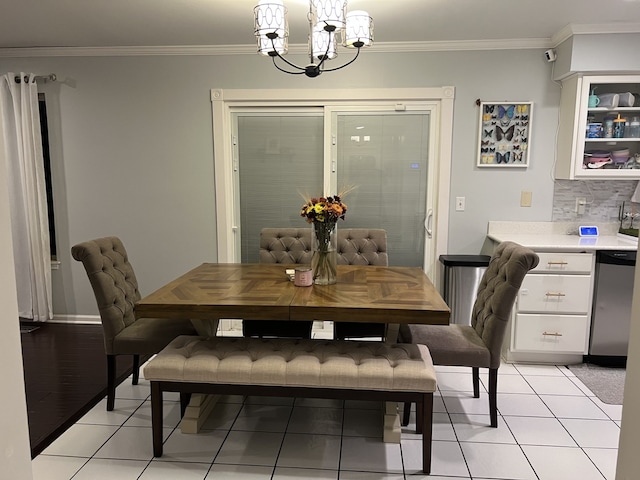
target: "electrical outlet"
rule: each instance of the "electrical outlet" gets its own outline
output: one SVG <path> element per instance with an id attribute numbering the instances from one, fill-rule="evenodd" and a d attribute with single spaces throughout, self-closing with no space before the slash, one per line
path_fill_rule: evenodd
<path id="1" fill-rule="evenodd" d="M 585 197 L 577 197 L 576 200 L 575 211 L 578 215 L 582 215 L 585 213 L 586 199 Z"/>
<path id="2" fill-rule="evenodd" d="M 464 211 L 465 209 L 465 197 L 456 197 L 456 202 L 455 207 L 456 211 Z"/>

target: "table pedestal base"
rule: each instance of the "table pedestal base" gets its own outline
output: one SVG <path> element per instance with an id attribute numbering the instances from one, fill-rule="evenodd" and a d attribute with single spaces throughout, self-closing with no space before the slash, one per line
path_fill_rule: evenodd
<path id="1" fill-rule="evenodd" d="M 193 394 L 183 416 L 180 424 L 181 432 L 187 434 L 193 434 L 198 433 L 210 414 L 221 395 Z"/>
<path id="2" fill-rule="evenodd" d="M 383 422 L 383 443 L 400 443 L 401 437 L 401 426 L 397 402 L 385 402 L 385 412 Z"/>

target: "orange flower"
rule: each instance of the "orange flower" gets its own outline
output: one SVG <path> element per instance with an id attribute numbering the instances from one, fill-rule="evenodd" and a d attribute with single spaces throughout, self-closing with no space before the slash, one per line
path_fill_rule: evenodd
<path id="1" fill-rule="evenodd" d="M 308 223 L 318 222 L 321 223 L 335 222 L 339 219 L 345 219 L 345 215 L 347 211 L 347 207 L 341 200 L 340 196 L 336 195 L 327 197 L 313 198 L 304 204 L 301 210 L 301 216 L 305 218 Z"/>

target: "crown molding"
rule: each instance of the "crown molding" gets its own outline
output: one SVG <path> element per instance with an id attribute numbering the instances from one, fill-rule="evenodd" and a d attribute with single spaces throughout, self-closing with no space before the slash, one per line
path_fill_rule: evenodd
<path id="1" fill-rule="evenodd" d="M 185 46 L 125 46 L 103 47 L 35 47 L 13 48 L 0 48 L 0 57 L 90 57 L 113 56 L 152 56 L 215 55 L 255 54 L 257 50 L 254 45 L 227 45 L 223 46 L 205 45 Z"/>
<path id="2" fill-rule="evenodd" d="M 593 34 L 640 33 L 640 23 L 612 23 L 610 24 L 601 24 L 567 25 L 550 38 L 470 40 L 446 41 L 400 42 L 378 42 L 367 49 L 374 52 L 391 53 L 466 51 L 534 49 L 545 49 L 555 47 L 574 35 Z M 255 45 L 187 45 L 183 46 L 124 46 L 102 47 L 44 47 L 0 48 L 0 57 L 6 58 L 29 57 L 89 57 L 112 56 L 210 56 L 256 54 L 257 50 Z M 306 44 L 297 44 L 289 46 L 289 52 L 293 54 L 307 54 L 308 48 Z"/>
<path id="3" fill-rule="evenodd" d="M 550 48 L 550 39 L 546 38 L 531 38 L 529 39 L 502 39 L 480 40 L 444 41 L 420 42 L 394 42 L 376 43 L 370 49 L 377 52 L 393 53 L 402 52 L 431 52 L 454 51 L 504 50 Z"/>
<path id="4" fill-rule="evenodd" d="M 231 45 L 221 46 L 198 45 L 194 46 L 127 46 L 105 47 L 35 47 L 13 48 L 0 48 L 0 57 L 9 58 L 14 57 L 90 57 L 113 56 L 152 56 L 193 55 L 212 56 L 223 55 L 256 54 L 258 49 L 253 45 Z M 550 40 L 545 38 L 535 38 L 533 39 L 512 39 L 460 41 L 406 42 L 378 42 L 367 50 L 386 53 L 413 52 L 461 51 L 529 49 L 547 48 L 551 46 Z M 298 44 L 289 46 L 289 52 L 293 54 L 307 54 L 309 47 L 305 44 Z"/>

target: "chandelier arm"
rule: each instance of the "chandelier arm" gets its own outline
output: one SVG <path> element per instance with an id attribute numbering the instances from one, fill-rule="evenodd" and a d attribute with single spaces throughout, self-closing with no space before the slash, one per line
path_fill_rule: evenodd
<path id="1" fill-rule="evenodd" d="M 327 69 L 321 70 L 324 72 L 329 72 L 339 70 L 353 63 L 358 57 L 361 49 L 359 48 L 358 47 L 356 55 L 348 62 L 338 67 Z"/>
<path id="2" fill-rule="evenodd" d="M 289 61 L 285 58 L 282 56 L 278 54 L 277 56 L 279 58 L 284 62 L 293 68 L 303 71 L 302 74 L 306 68 L 298 66 Z M 274 58 L 274 62 L 275 64 L 275 59 L 276 57 L 272 57 Z"/>
<path id="3" fill-rule="evenodd" d="M 274 64 L 274 65 L 282 71 L 287 73 L 291 73 L 293 72 L 288 72 L 284 70 L 283 70 L 276 65 L 275 60 L 276 56 L 282 60 L 284 62 L 290 66 L 294 68 L 303 71 L 299 73 L 304 73 L 305 68 L 304 67 L 300 67 L 294 64 L 283 57 L 278 51 L 275 45 L 275 38 L 271 38 L 271 40 L 274 56 L 272 56 Z"/>
<path id="4" fill-rule="evenodd" d="M 321 60 L 319 64 L 317 65 L 317 69 L 320 71 L 332 71 L 330 70 L 322 70 L 322 67 L 325 62 L 328 58 L 329 51 L 331 47 L 331 34 L 329 34 L 329 38 L 327 43 L 327 47 L 325 53 L 320 60 Z M 311 62 L 312 64 L 314 60 L 313 56 L 313 52 L 311 55 Z M 313 40 L 310 40 L 311 44 L 312 46 L 313 44 Z M 334 38 L 334 43 L 335 41 L 335 36 Z"/>
<path id="5" fill-rule="evenodd" d="M 274 67 L 284 73 L 295 75 L 300 75 L 305 74 L 305 71 L 299 67 L 296 66 L 287 61 L 282 57 L 278 55 L 272 57 Z M 293 72 L 286 70 L 278 65 L 276 62 L 276 58 L 280 58 L 293 67 L 301 70 L 302 71 Z"/>

